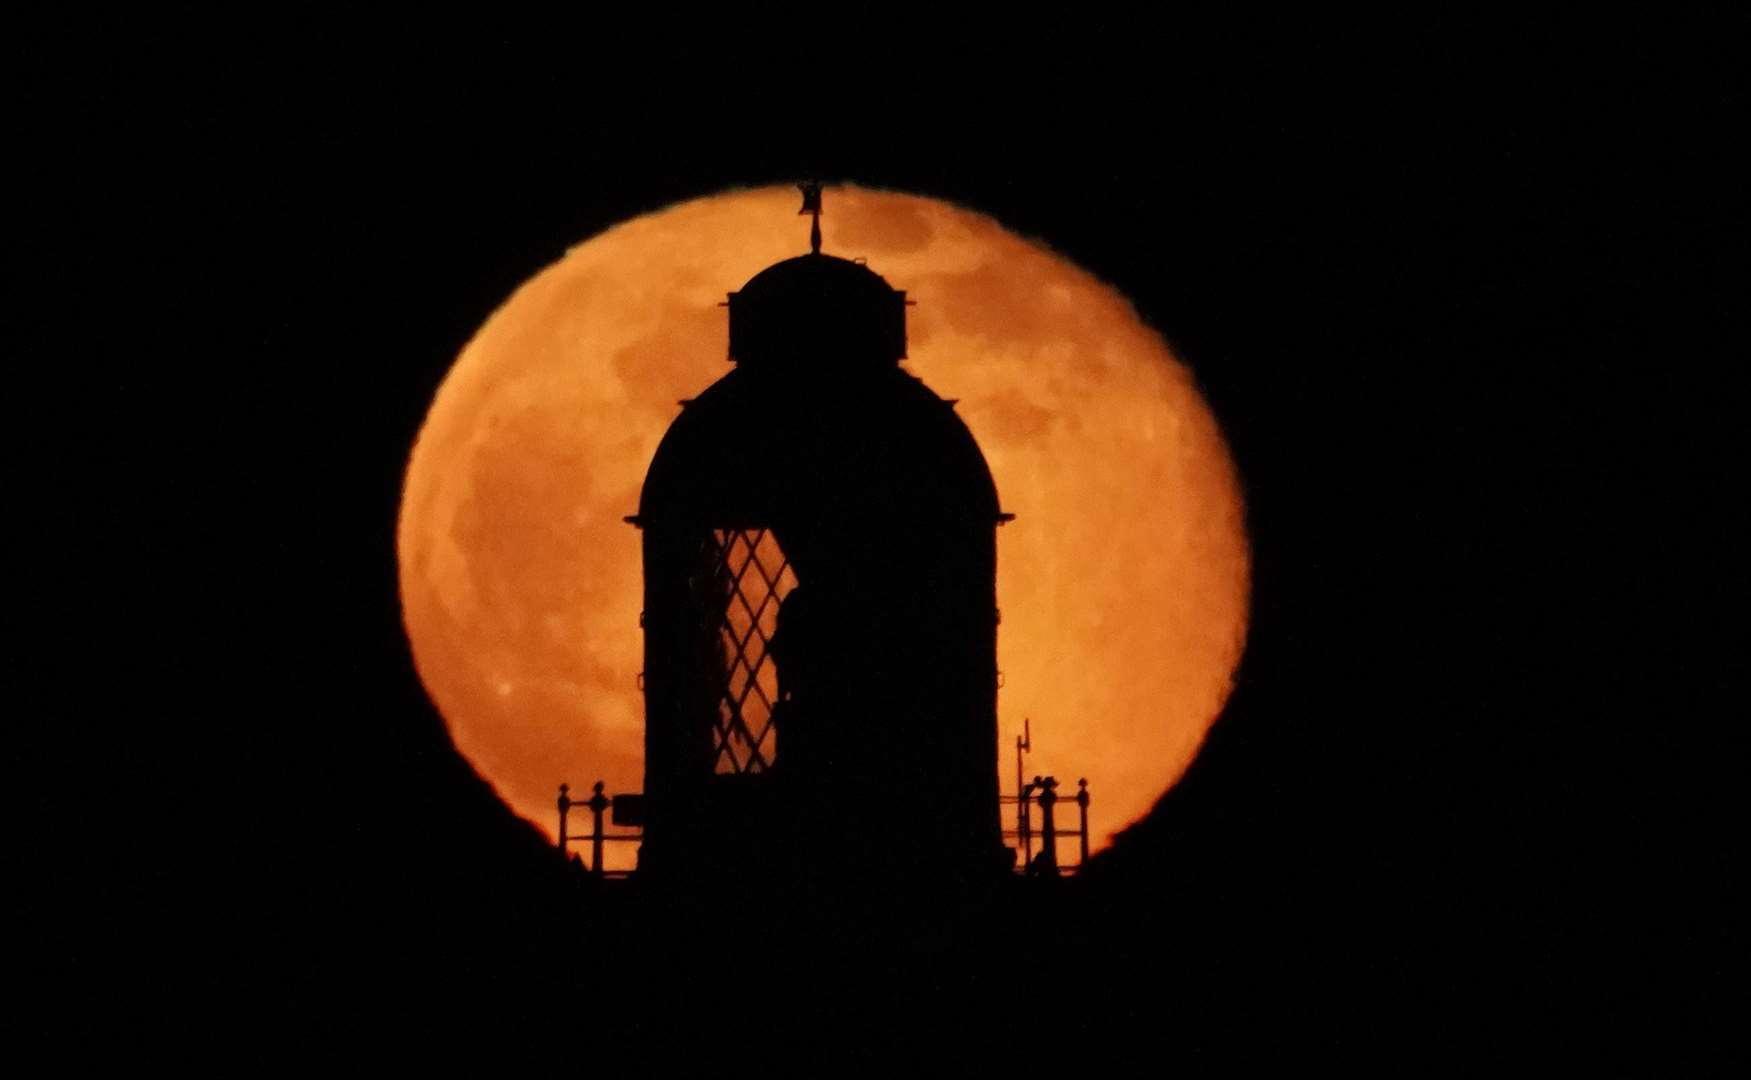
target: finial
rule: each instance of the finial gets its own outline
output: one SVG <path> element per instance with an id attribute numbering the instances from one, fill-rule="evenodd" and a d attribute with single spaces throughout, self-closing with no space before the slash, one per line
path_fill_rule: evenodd
<path id="1" fill-rule="evenodd" d="M 820 254 L 822 240 L 819 220 L 822 213 L 822 183 L 818 180 L 807 180 L 796 184 L 803 196 L 803 204 L 798 214 L 813 214 L 811 230 L 811 248 L 813 254 Z"/>

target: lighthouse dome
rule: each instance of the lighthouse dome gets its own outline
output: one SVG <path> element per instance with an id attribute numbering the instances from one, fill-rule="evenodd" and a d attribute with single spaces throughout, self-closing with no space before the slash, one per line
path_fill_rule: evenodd
<path id="1" fill-rule="evenodd" d="M 831 363 L 837 369 L 891 365 L 906 356 L 905 294 L 859 262 L 816 253 L 780 261 L 756 274 L 739 290 L 729 294 L 731 359 L 744 369 L 799 369 L 803 373 L 830 373 L 822 366 Z"/>

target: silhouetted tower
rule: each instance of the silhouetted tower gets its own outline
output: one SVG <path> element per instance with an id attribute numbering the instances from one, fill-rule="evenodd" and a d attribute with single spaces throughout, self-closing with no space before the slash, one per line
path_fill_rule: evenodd
<path id="1" fill-rule="evenodd" d="M 942 880 L 998 875 L 1009 860 L 1001 838 L 997 789 L 995 527 L 1004 519 L 988 465 L 953 406 L 897 365 L 906 354 L 906 296 L 862 264 L 818 253 L 778 262 L 729 295 L 729 353 L 734 369 L 684 406 L 653 456 L 635 522 L 643 529 L 646 733 L 644 876 L 701 879 L 718 874 Z M 820 213 L 818 189 L 805 185 L 804 213 Z"/>

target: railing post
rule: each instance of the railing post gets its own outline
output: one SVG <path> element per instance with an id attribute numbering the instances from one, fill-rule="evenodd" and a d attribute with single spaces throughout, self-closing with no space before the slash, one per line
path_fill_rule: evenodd
<path id="1" fill-rule="evenodd" d="M 1087 781 L 1085 777 L 1078 780 L 1079 789 L 1076 799 L 1080 809 L 1080 852 L 1078 868 L 1079 873 L 1089 857 L 1089 831 L 1088 810 L 1090 799 L 1087 789 Z"/>
<path id="2" fill-rule="evenodd" d="M 569 784 L 562 783 L 559 787 L 559 793 L 557 802 L 558 810 L 558 847 L 563 857 L 568 857 L 568 814 L 571 804 L 569 796 Z"/>
<path id="3" fill-rule="evenodd" d="M 1058 873 L 1054 812 L 1054 807 L 1057 797 L 1054 789 L 1059 785 L 1054 777 L 1047 776 L 1043 780 L 1036 777 L 1036 784 L 1040 790 L 1038 798 L 1041 809 L 1042 848 L 1041 853 L 1041 873 L 1056 877 Z"/>
<path id="4" fill-rule="evenodd" d="M 610 804 L 610 800 L 603 795 L 604 783 L 599 781 L 594 784 L 592 797 L 587 804 L 593 813 L 591 873 L 599 877 L 603 874 L 604 821 L 603 814 Z"/>

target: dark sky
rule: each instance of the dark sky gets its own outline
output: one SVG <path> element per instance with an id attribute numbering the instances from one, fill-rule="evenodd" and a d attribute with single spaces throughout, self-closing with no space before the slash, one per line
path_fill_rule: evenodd
<path id="1" fill-rule="evenodd" d="M 1596 47 L 1559 28 L 1422 25 L 1286 27 L 1278 36 L 1106 24 L 926 34 L 873 10 L 769 38 L 598 25 L 559 35 L 483 31 L 452 47 L 250 28 L 210 45 L 182 26 L 60 28 L 20 53 L 24 253 L 40 269 L 19 370 L 56 375 L 15 433 L 52 510 L 22 522 L 72 568 L 26 585 L 22 608 L 53 629 L 43 710 L 83 764 L 99 742 L 117 751 L 117 790 L 164 830 L 153 844 L 43 842 L 47 909 L 65 888 L 166 929 L 147 935 L 88 918 L 58 941 L 48 972 L 88 991 L 124 955 L 127 986 L 272 989 L 305 1006 L 347 983 L 406 990 L 376 964 L 453 949 L 464 985 L 509 979 L 545 958 L 479 927 L 550 917 L 524 833 L 499 813 L 451 751 L 412 674 L 396 611 L 392 530 L 404 457 L 432 392 L 462 341 L 516 284 L 581 238 L 625 217 L 726 186 L 816 175 L 954 198 L 1042 239 L 1121 288 L 1193 364 L 1239 461 L 1256 548 L 1255 627 L 1233 706 L 1180 791 L 1112 855 L 1114 934 L 1090 946 L 1089 978 L 1119 979 L 1112 941 L 1137 942 L 1151 979 L 1200 979 L 1235 955 L 1224 992 L 1241 999 L 1252 975 L 1365 1003 L 1409 987 L 1453 1016 L 1486 999 L 1529 1015 L 1556 1001 L 1595 1021 L 1638 1012 L 1585 977 L 1594 964 L 1664 960 L 1668 939 L 1708 950 L 1717 930 L 1700 901 L 1673 918 L 1648 914 L 1673 893 L 1706 892 L 1725 866 L 1708 829 L 1724 806 L 1703 763 L 1723 729 L 1712 703 L 1738 665 L 1718 656 L 1732 586 L 1720 523 L 1744 514 L 1724 467 L 1711 373 L 1729 350 L 1711 327 L 1732 301 L 1718 279 L 1741 232 L 1719 118 L 1743 110 L 1705 26 L 1657 40 L 1611 26 Z M 1178 928 L 1153 901 L 1172 886 L 1176 917 L 1252 943 L 1174 975 Z M 93 832 L 103 820 L 43 799 L 41 820 Z M 115 1015 L 125 1002 L 100 993 L 83 1015 Z"/>

